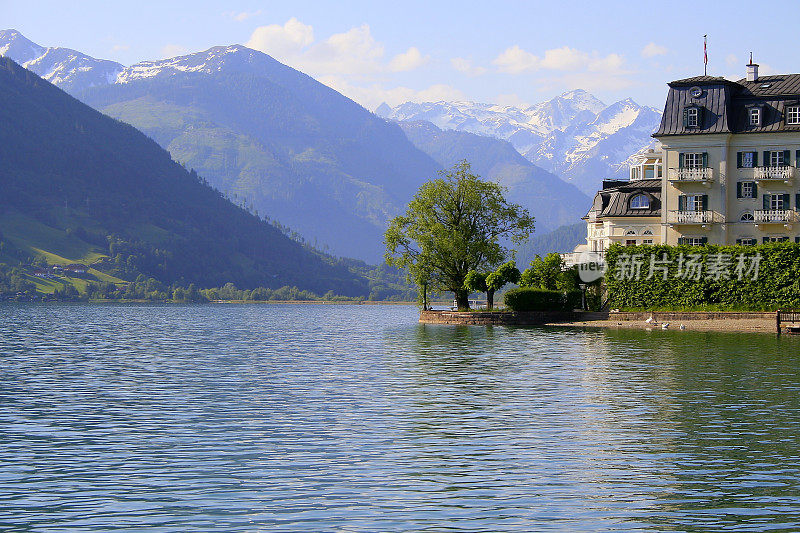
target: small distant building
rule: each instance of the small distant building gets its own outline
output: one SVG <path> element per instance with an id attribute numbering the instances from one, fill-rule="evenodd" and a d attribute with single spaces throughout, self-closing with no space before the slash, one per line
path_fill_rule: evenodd
<path id="1" fill-rule="evenodd" d="M 70 273 L 79 274 L 86 274 L 89 268 L 85 265 L 79 264 L 71 264 L 64 267 L 64 270 Z"/>

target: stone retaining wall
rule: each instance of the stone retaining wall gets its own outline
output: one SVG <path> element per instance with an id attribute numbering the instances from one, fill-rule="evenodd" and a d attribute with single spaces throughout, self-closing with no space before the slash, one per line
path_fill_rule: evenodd
<path id="1" fill-rule="evenodd" d="M 429 324 L 462 325 L 537 325 L 555 322 L 566 322 L 574 320 L 577 314 L 570 312 L 516 312 L 506 311 L 484 312 L 467 312 L 434 310 L 436 311 L 421 311 L 419 322 Z"/>
<path id="2" fill-rule="evenodd" d="M 676 322 L 696 320 L 715 320 L 719 321 L 748 319 L 765 320 L 775 320 L 776 312 L 579 312 L 513 312 L 509 311 L 479 312 L 466 312 L 439 310 L 433 311 L 421 311 L 419 322 L 429 324 L 464 325 L 538 325 L 551 323 L 568 322 L 603 321 L 607 320 L 618 321 L 644 321 L 652 316 L 655 322 Z"/>
<path id="3" fill-rule="evenodd" d="M 775 320 L 776 316 L 776 311 L 770 312 L 621 312 L 599 313 L 584 313 L 587 315 L 598 315 L 598 317 L 584 318 L 584 320 L 607 320 L 630 321 L 643 321 L 652 316 L 655 322 L 659 322 L 701 320 L 726 320 L 749 319 L 770 319 Z M 604 318 L 599 318 L 599 315 L 605 315 Z"/>

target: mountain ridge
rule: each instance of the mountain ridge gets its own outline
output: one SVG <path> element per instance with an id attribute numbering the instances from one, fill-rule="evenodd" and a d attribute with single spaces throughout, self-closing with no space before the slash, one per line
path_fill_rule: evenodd
<path id="1" fill-rule="evenodd" d="M 388 119 L 402 121 L 426 120 L 441 128 L 492 136 L 508 141 L 530 161 L 578 187 L 586 194 L 593 194 L 605 178 L 626 178 L 628 173 L 627 161 L 631 154 L 653 146 L 655 142 L 650 136 L 660 121 L 661 112 L 651 107 L 641 106 L 629 98 L 607 105 L 584 90 L 575 90 L 566 92 L 550 100 L 525 107 L 469 102 L 407 102 L 393 108 L 381 108 L 381 115 Z"/>
<path id="2" fill-rule="evenodd" d="M 0 235 L 20 253 L 63 261 L 84 261 L 95 265 L 101 280 L 110 278 L 131 281 L 141 274 L 168 283 L 194 283 L 208 288 L 232 282 L 243 288 L 297 286 L 322 294 L 329 290 L 352 296 L 367 295 L 367 281 L 342 266 L 337 266 L 286 237 L 279 229 L 232 203 L 170 157 L 169 153 L 135 128 L 100 113 L 8 58 L 0 58 L 0 157 L 5 167 L 0 176 Z M 12 254 L 8 246 L 0 249 L 0 255 Z"/>

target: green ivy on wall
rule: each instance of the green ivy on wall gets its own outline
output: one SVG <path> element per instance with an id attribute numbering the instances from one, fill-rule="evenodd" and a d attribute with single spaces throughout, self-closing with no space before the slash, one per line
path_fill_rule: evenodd
<path id="1" fill-rule="evenodd" d="M 649 245 L 626 247 L 614 245 L 606 253 L 607 271 L 605 277 L 610 308 L 626 309 L 677 310 L 765 310 L 800 308 L 800 244 L 782 242 L 750 246 L 720 246 L 716 245 L 688 246 Z"/>

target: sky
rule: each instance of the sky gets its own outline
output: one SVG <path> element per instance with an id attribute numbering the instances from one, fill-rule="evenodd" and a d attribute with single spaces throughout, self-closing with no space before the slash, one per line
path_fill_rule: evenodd
<path id="1" fill-rule="evenodd" d="M 708 34 L 708 75 L 742 78 L 750 51 L 762 74 L 800 72 L 800 60 L 795 52 L 797 38 L 782 22 L 781 14 L 796 16 L 796 2 L 761 2 L 753 21 L 753 2 L 666 2 L 488 1 L 307 1 L 160 1 L 47 1 L 27 2 L 0 0 L 1 29 L 14 28 L 39 45 L 69 47 L 98 58 L 115 60 L 125 65 L 205 50 L 216 45 L 243 44 L 266 53 L 336 89 L 372 110 L 384 101 L 394 106 L 406 101 L 466 100 L 513 105 L 527 105 L 546 100 L 572 89 L 585 89 L 609 104 L 627 97 L 662 110 L 668 81 L 703 74 L 703 34 Z"/>

